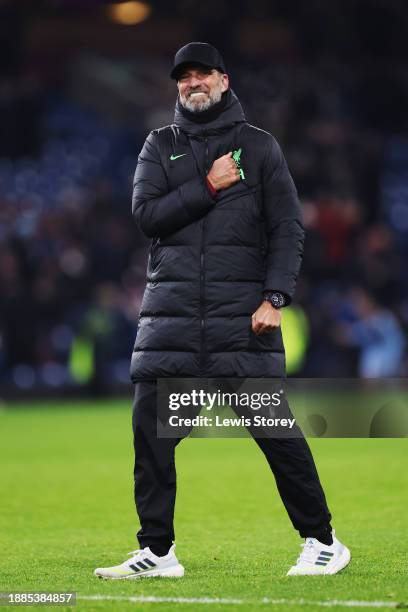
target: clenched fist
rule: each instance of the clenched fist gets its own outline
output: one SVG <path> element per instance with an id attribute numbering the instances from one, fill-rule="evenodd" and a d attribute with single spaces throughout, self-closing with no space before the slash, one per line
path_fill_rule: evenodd
<path id="1" fill-rule="evenodd" d="M 252 316 L 252 330 L 256 335 L 260 335 L 266 332 L 271 331 L 279 327 L 281 323 L 281 314 L 280 310 L 276 309 L 267 301 L 264 300 Z"/>
<path id="2" fill-rule="evenodd" d="M 213 187 L 217 190 L 226 189 L 240 180 L 240 173 L 238 168 L 232 157 L 232 151 L 227 154 L 222 156 L 214 161 L 207 177 Z"/>

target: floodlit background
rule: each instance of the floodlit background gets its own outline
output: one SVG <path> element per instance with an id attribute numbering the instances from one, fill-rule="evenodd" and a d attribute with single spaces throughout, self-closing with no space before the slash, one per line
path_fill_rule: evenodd
<path id="1" fill-rule="evenodd" d="M 149 130 L 171 123 L 177 88 L 168 75 L 175 50 L 192 39 L 213 43 L 224 55 L 234 88 L 251 123 L 272 132 L 282 145 L 304 207 L 307 238 L 303 268 L 294 305 L 285 311 L 283 326 L 290 374 L 305 377 L 374 377 L 407 376 L 408 364 L 405 340 L 408 323 L 408 97 L 407 46 L 408 6 L 403 0 L 312 0 L 305 2 L 282 0 L 193 1 L 189 0 L 107 3 L 95 0 L 0 0 L 0 392 L 3 396 L 74 392 L 104 394 L 129 387 L 128 370 L 144 283 L 148 243 L 131 218 L 131 186 L 138 153 Z"/>

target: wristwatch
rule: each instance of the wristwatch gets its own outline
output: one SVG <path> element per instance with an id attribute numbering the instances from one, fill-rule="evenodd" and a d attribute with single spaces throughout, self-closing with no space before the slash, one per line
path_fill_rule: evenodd
<path id="1" fill-rule="evenodd" d="M 276 309 L 280 309 L 286 305 L 287 301 L 286 297 L 280 292 L 276 291 L 265 291 L 263 295 L 264 300 L 270 302 L 272 306 Z"/>

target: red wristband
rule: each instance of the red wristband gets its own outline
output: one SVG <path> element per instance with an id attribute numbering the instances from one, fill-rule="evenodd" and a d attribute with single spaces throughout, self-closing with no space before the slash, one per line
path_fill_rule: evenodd
<path id="1" fill-rule="evenodd" d="M 208 178 L 209 177 L 206 177 L 206 181 L 212 195 L 214 198 L 217 194 L 217 191 L 212 184 Z"/>

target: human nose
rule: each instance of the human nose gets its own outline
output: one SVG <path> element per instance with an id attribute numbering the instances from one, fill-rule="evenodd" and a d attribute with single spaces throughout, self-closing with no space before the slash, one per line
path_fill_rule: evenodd
<path id="1" fill-rule="evenodd" d="M 188 83 L 190 88 L 193 88 L 201 85 L 201 80 L 196 76 L 191 76 Z"/>

